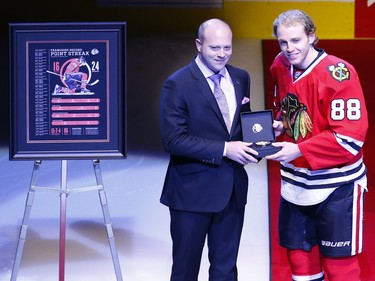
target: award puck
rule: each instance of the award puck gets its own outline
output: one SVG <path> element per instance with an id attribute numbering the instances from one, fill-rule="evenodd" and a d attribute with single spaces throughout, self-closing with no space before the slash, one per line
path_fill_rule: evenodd
<path id="1" fill-rule="evenodd" d="M 259 141 L 254 144 L 257 146 L 266 146 L 271 144 L 271 142 L 269 141 Z"/>

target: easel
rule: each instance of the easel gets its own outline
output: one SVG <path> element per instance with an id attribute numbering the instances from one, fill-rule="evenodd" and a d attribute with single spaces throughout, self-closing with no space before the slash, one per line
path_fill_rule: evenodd
<path id="1" fill-rule="evenodd" d="M 36 160 L 34 163 L 30 186 L 25 206 L 24 214 L 20 231 L 16 255 L 13 267 L 11 279 L 10 281 L 16 281 L 26 237 L 27 228 L 34 197 L 36 191 L 41 190 L 58 192 L 60 195 L 60 228 L 59 251 L 59 281 L 65 281 L 65 249 L 66 227 L 66 205 L 68 193 L 79 191 L 87 191 L 98 190 L 99 197 L 101 204 L 103 216 L 110 248 L 117 281 L 123 281 L 122 276 L 112 227 L 106 195 L 103 183 L 99 163 L 100 165 L 100 160 L 93 160 L 93 166 L 97 185 L 70 189 L 67 188 L 67 160 L 61 160 L 61 184 L 60 188 L 41 187 L 36 185 L 39 172 L 42 162 L 41 160 Z"/>

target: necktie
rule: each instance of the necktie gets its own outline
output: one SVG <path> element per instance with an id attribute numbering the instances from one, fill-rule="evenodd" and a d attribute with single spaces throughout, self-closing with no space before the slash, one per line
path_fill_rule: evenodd
<path id="1" fill-rule="evenodd" d="M 231 128 L 231 123 L 229 113 L 229 108 L 225 95 L 222 90 L 220 86 L 220 82 L 222 75 L 220 74 L 215 74 L 209 77 L 214 83 L 214 89 L 213 93 L 216 99 L 220 109 L 226 125 L 228 132 L 230 132 Z"/>

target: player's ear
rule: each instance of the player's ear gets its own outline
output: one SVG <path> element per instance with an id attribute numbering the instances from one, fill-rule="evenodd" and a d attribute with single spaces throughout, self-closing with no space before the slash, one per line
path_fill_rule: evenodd
<path id="1" fill-rule="evenodd" d="M 312 45 L 313 45 L 316 38 L 316 37 L 315 33 L 309 33 L 308 36 L 309 44 Z"/>

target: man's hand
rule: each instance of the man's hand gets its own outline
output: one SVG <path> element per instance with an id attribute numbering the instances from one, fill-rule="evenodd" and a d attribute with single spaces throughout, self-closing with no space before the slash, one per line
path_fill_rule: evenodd
<path id="1" fill-rule="evenodd" d="M 226 155 L 224 155 L 232 160 L 244 165 L 251 163 L 257 163 L 258 159 L 251 155 L 252 154 L 256 156 L 258 153 L 253 149 L 249 147 L 252 143 L 245 142 L 239 141 L 236 141 L 232 142 L 227 142 L 226 145 Z"/>

